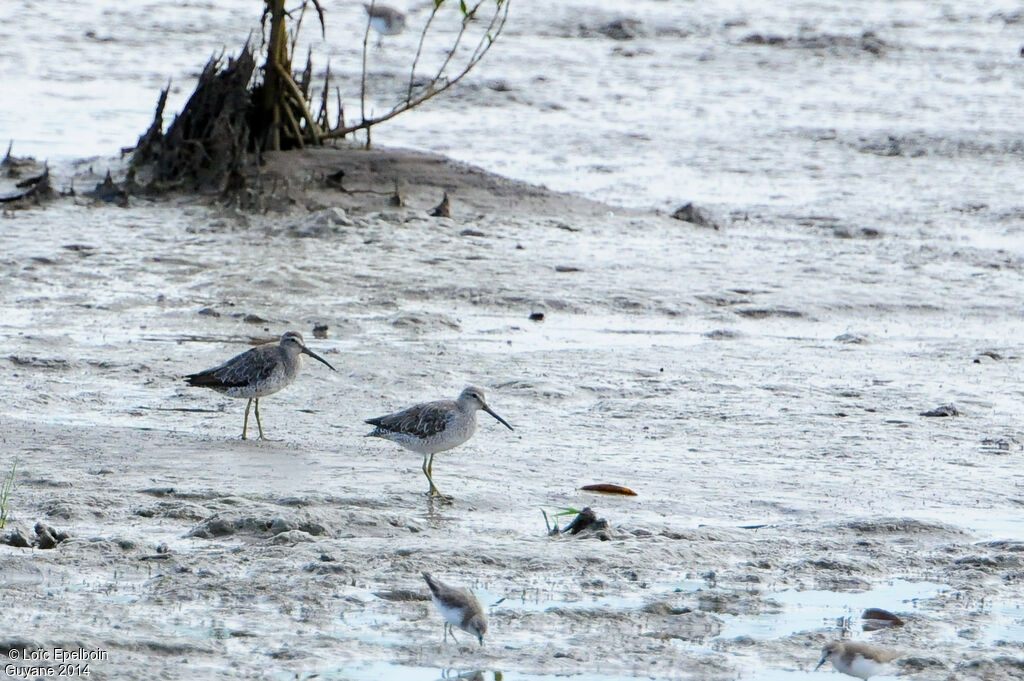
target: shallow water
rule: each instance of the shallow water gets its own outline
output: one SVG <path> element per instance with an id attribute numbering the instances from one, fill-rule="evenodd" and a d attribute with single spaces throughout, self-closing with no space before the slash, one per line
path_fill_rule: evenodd
<path id="1" fill-rule="evenodd" d="M 870 637 L 929 662 L 913 678 L 1014 678 L 998 659 L 1021 654 L 1021 555 L 1020 296 L 1024 266 L 1020 104 L 1020 22 L 1004 13 L 1016 4 L 931 3 L 632 3 L 645 36 L 620 42 L 592 31 L 622 11 L 620 3 L 547 4 L 514 0 L 513 21 L 494 53 L 454 96 L 378 129 L 375 142 L 437 150 L 512 176 L 624 205 L 669 209 L 691 200 L 710 210 L 723 229 L 705 230 L 649 212 L 512 211 L 501 197 L 472 212 L 457 201 L 454 221 L 425 220 L 422 195 L 400 210 L 370 203 L 318 237 L 294 237 L 325 211 L 241 215 L 186 199 L 118 208 L 77 199 L 4 214 L 0 231 L 0 391 L 9 396 L 0 419 L 0 472 L 20 457 L 13 523 L 29 532 L 39 519 L 70 531 L 75 540 L 53 552 L 0 546 L 9 633 L 46 645 L 82 641 L 115 651 L 99 678 L 170 678 L 183 657 L 211 677 L 442 678 L 447 669 L 501 671 L 503 679 L 810 678 L 823 642 L 842 635 L 835 622 L 870 605 L 909 615 L 910 626 Z M 0 56 L 14 97 L 0 102 L 0 138 L 14 138 L 14 152 L 51 158 L 59 187 L 68 185 L 70 160 L 87 155 L 98 175 L 147 127 L 158 88 L 172 78 L 171 110 L 179 107 L 207 53 L 239 45 L 254 24 L 250 0 L 176 5 L 91 2 L 72 14 L 60 3 L 5 3 L 0 9 Z M 456 506 L 429 505 L 418 457 L 364 435 L 363 419 L 423 400 L 453 396 L 467 383 L 480 383 L 514 434 L 483 415 L 474 441 L 438 458 L 434 477 Z M 183 386 L 179 377 L 296 327 L 340 373 L 308 364 L 296 384 L 260 405 L 270 442 L 238 442 L 244 403 Z M 425 600 L 391 601 L 374 594 L 396 588 L 420 593 L 424 568 L 476 589 L 492 620 L 487 647 L 440 645 L 441 620 Z M 589 505 L 610 521 L 613 540 L 546 538 L 540 511 Z M 362 11 L 354 3 L 327 7 L 332 70 L 351 76 L 357 47 L 343 33 Z M 414 37 L 403 33 L 373 55 L 381 83 L 403 72 L 396 58 Z M 188 534 L 214 516 L 245 519 L 249 529 L 208 540 Z M 273 535 L 259 528 L 278 518 L 321 523 L 324 534 Z M 577 489 L 595 481 L 624 484 L 637 498 L 600 497 Z M 962 416 L 930 419 L 920 413 L 950 402 Z M 877 56 L 861 42 L 870 29 L 887 44 Z M 784 38 L 780 46 L 744 40 L 754 33 Z M 326 340 L 308 333 L 318 321 L 331 327 Z"/>
<path id="2" fill-rule="evenodd" d="M 829 590 L 801 590 L 789 589 L 776 592 L 769 592 L 766 596 L 782 606 L 779 612 L 753 616 L 722 616 L 725 622 L 720 638 L 732 638 L 742 636 L 765 639 L 780 638 L 804 631 L 811 631 L 825 627 L 836 627 L 844 619 L 849 620 L 852 627 L 858 628 L 860 615 L 864 610 L 874 607 L 903 611 L 915 601 L 933 597 L 945 586 L 938 584 L 908 582 L 904 580 L 895 580 L 889 584 L 877 586 L 867 591 L 852 593 L 837 592 Z"/>

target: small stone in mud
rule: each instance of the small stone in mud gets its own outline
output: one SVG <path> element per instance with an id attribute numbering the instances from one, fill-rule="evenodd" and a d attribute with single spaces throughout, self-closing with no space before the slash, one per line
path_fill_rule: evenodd
<path id="1" fill-rule="evenodd" d="M 221 316 L 219 312 L 214 309 L 209 307 L 206 307 L 199 310 L 198 314 L 202 316 L 219 317 Z"/>
<path id="2" fill-rule="evenodd" d="M 946 404 L 927 411 L 921 412 L 920 415 L 926 417 L 950 417 L 961 416 L 962 414 L 953 404 Z"/>
<path id="3" fill-rule="evenodd" d="M 581 272 L 580 268 L 572 266 L 558 265 L 554 268 L 556 272 L 564 273 Z"/>
<path id="4" fill-rule="evenodd" d="M 246 314 L 243 318 L 243 322 L 255 324 L 266 323 L 268 320 L 254 314 Z"/>
<path id="5" fill-rule="evenodd" d="M 10 531 L 3 542 L 13 547 L 22 548 L 30 548 L 30 544 L 22 532 L 17 528 Z"/>
<path id="6" fill-rule="evenodd" d="M 632 40 L 645 34 L 642 27 L 641 21 L 637 19 L 624 17 L 613 20 L 598 27 L 597 32 L 609 38 L 622 41 L 627 40 Z"/>
<path id="7" fill-rule="evenodd" d="M 544 312 L 532 312 L 529 316 L 529 321 L 539 322 L 544 320 L 545 316 Z"/>
<path id="8" fill-rule="evenodd" d="M 898 627 L 904 626 L 903 620 L 896 615 L 886 610 L 878 608 L 868 608 L 862 613 L 863 627 L 865 631 L 873 631 L 885 628 Z"/>
<path id="9" fill-rule="evenodd" d="M 442 201 L 430 211 L 429 215 L 433 217 L 442 217 L 451 218 L 451 203 L 449 199 L 448 194 L 444 191 Z"/>
<path id="10" fill-rule="evenodd" d="M 699 226 L 719 230 L 720 226 L 714 221 L 706 211 L 698 208 L 691 202 L 689 202 L 675 210 L 671 215 L 672 218 Z"/>
<path id="11" fill-rule="evenodd" d="M 836 342 L 851 344 L 863 344 L 867 342 L 866 337 L 859 334 L 851 333 L 844 333 L 836 336 L 833 340 Z"/>
<path id="12" fill-rule="evenodd" d="M 486 235 L 485 233 L 474 229 L 468 228 L 464 229 L 460 232 L 460 236 L 481 237 L 485 237 Z"/>
<path id="13" fill-rule="evenodd" d="M 788 41 L 785 37 L 777 35 L 770 35 L 766 36 L 759 33 L 752 33 L 741 39 L 741 43 L 757 45 L 779 45 L 784 44 Z"/>
<path id="14" fill-rule="evenodd" d="M 795 310 L 783 308 L 747 308 L 737 310 L 737 313 L 742 316 L 753 319 L 763 319 L 772 317 L 795 318 L 799 318 L 805 316 L 802 312 Z"/>
<path id="15" fill-rule="evenodd" d="M 313 328 L 313 334 L 314 338 L 319 339 L 326 339 L 328 335 L 328 328 L 329 328 L 327 324 L 315 324 Z"/>
<path id="16" fill-rule="evenodd" d="M 154 487 L 150 488 L 145 488 L 138 491 L 141 493 L 159 497 L 170 496 L 175 493 L 175 489 L 172 487 Z"/>
<path id="17" fill-rule="evenodd" d="M 344 179 L 345 173 L 344 169 L 339 169 L 333 173 L 326 175 L 324 179 L 324 185 L 334 188 L 344 192 L 347 191 L 342 184 Z"/>
<path id="18" fill-rule="evenodd" d="M 314 538 L 309 534 L 301 530 L 295 529 L 282 532 L 275 535 L 271 540 L 272 545 L 293 545 L 295 544 L 314 541 Z"/>
<path id="19" fill-rule="evenodd" d="M 881 237 L 881 231 L 872 227 L 853 228 L 842 225 L 833 228 L 833 236 L 838 238 L 849 239 L 859 238 L 870 239 L 876 239 Z"/>
<path id="20" fill-rule="evenodd" d="M 39 549 L 51 549 L 56 548 L 57 544 L 67 539 L 68 535 L 65 533 L 57 531 L 53 528 L 40 522 L 35 525 L 34 530 L 37 537 L 36 542 Z"/>

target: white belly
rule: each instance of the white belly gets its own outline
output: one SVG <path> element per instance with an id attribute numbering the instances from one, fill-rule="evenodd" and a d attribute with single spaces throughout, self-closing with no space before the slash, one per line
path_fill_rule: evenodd
<path id="1" fill-rule="evenodd" d="M 836 664 L 836 668 L 843 673 L 866 680 L 873 677 L 891 673 L 892 669 L 889 664 L 882 664 L 875 661 L 858 656 L 854 658 L 850 665 Z"/>

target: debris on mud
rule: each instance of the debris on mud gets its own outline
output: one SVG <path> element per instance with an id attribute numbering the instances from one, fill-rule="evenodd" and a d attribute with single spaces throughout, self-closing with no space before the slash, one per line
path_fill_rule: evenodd
<path id="1" fill-rule="evenodd" d="M 560 529 L 556 520 L 554 526 L 549 523 L 547 513 L 542 511 L 548 531 L 549 536 L 564 534 L 578 535 L 585 532 L 585 536 L 595 536 L 602 541 L 606 541 L 612 538 L 608 522 L 605 518 L 598 518 L 596 513 L 589 507 L 584 507 L 568 525 Z M 575 509 L 566 509 L 561 513 L 555 515 L 563 515 L 567 512 L 571 513 Z"/>
<path id="2" fill-rule="evenodd" d="M 32 158 L 20 158 L 10 155 L 14 144 L 10 143 L 4 157 L 0 162 L 0 203 L 12 203 L 20 201 L 30 201 L 36 204 L 52 198 L 56 195 L 50 183 L 49 168 L 45 163 L 41 164 Z"/>
<path id="3" fill-rule="evenodd" d="M 886 610 L 878 608 L 868 608 L 861 615 L 863 631 L 874 631 L 887 628 L 900 627 L 904 626 L 904 621 L 896 615 Z"/>
<path id="4" fill-rule="evenodd" d="M 128 192 L 124 186 L 120 186 L 114 182 L 109 171 L 108 171 L 103 181 L 97 184 L 93 190 L 83 192 L 84 195 L 95 199 L 105 203 L 111 203 L 123 208 L 129 207 Z"/>
<path id="5" fill-rule="evenodd" d="M 41 549 L 53 549 L 60 543 L 68 539 L 69 535 L 65 532 L 58 531 L 52 527 L 41 522 L 37 522 L 34 529 L 37 538 L 36 543 L 37 547 Z"/>
<path id="6" fill-rule="evenodd" d="M 31 545 L 20 529 L 14 528 L 3 538 L 3 543 L 18 548 L 29 548 Z"/>
<path id="7" fill-rule="evenodd" d="M 630 489 L 623 486 L 613 484 L 601 483 L 586 485 L 579 488 L 582 491 L 594 492 L 617 495 L 630 496 L 637 496 L 637 493 Z"/>
<path id="8" fill-rule="evenodd" d="M 695 206 L 692 202 L 688 202 L 674 211 L 670 216 L 675 219 L 693 224 L 697 226 L 710 228 L 716 230 L 720 230 L 720 225 L 714 221 L 708 212 Z"/>
<path id="9" fill-rule="evenodd" d="M 874 31 L 866 30 L 859 36 L 853 36 L 829 34 L 802 33 L 796 37 L 771 34 L 752 33 L 744 37 L 740 42 L 751 45 L 762 45 L 796 49 L 829 50 L 838 53 L 844 53 L 867 52 L 876 56 L 881 55 L 889 46 L 885 41 L 878 37 Z"/>
<path id="10" fill-rule="evenodd" d="M 432 209 L 428 214 L 432 217 L 442 217 L 451 218 L 451 204 L 447 192 L 444 192 L 442 199 L 439 204 Z"/>
<path id="11" fill-rule="evenodd" d="M 310 520 L 287 519 L 282 517 L 266 518 L 259 518 L 251 516 L 244 516 L 229 518 L 216 515 L 209 518 L 188 532 L 186 536 L 208 539 L 232 535 L 241 532 L 276 535 L 297 530 L 312 536 L 318 536 L 327 534 L 326 528 L 320 523 Z"/>
<path id="12" fill-rule="evenodd" d="M 947 404 L 920 413 L 919 416 L 930 417 L 953 417 L 960 416 L 963 414 L 952 404 Z"/>
<path id="13" fill-rule="evenodd" d="M 48 550 L 53 548 L 70 537 L 68 533 L 57 530 L 39 521 L 34 527 L 35 539 L 31 543 L 20 529 L 14 528 L 3 538 L 1 543 L 18 548 L 30 548 L 34 546 L 40 549 Z"/>

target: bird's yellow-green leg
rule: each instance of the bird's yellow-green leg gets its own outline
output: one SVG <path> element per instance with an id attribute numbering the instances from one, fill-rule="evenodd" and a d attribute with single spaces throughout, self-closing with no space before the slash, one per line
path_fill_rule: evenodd
<path id="1" fill-rule="evenodd" d="M 430 485 L 428 495 L 433 498 L 439 498 L 445 501 L 451 501 L 452 498 L 440 492 L 440 491 L 436 486 L 432 478 L 432 465 L 434 454 L 425 456 L 423 467 L 423 471 L 427 478 Z"/>
<path id="2" fill-rule="evenodd" d="M 241 439 L 246 440 L 247 438 L 247 426 L 249 415 L 250 410 L 252 403 L 252 398 L 249 398 L 246 408 L 245 412 L 242 437 Z"/>
<path id="3" fill-rule="evenodd" d="M 259 431 L 259 439 L 264 440 L 266 439 L 263 432 L 260 418 L 259 407 L 259 399 L 258 396 L 255 400 L 255 414 Z"/>

